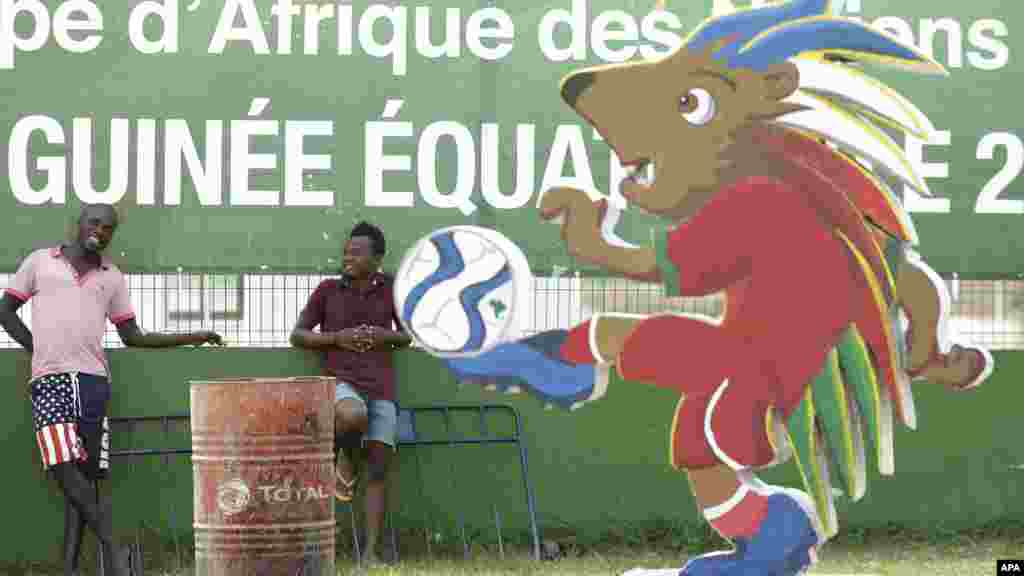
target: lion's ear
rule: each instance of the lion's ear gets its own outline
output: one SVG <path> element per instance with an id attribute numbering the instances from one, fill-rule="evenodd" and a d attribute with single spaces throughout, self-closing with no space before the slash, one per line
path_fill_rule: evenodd
<path id="1" fill-rule="evenodd" d="M 788 62 L 771 65 L 763 74 L 764 87 L 766 94 L 770 99 L 779 100 L 785 99 L 796 91 L 799 86 L 799 71 L 795 64 Z"/>

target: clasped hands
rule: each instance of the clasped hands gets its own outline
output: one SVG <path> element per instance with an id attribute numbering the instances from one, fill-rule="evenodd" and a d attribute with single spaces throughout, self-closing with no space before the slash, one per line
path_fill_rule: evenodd
<path id="1" fill-rule="evenodd" d="M 348 328 L 334 333 L 334 344 L 339 348 L 355 352 L 366 352 L 374 349 L 383 344 L 384 329 L 377 327 L 363 324 L 355 328 Z"/>

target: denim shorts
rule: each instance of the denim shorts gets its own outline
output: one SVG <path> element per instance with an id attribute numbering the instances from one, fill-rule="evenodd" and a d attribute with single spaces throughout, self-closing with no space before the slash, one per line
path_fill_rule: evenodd
<path id="1" fill-rule="evenodd" d="M 362 441 L 370 440 L 380 442 L 394 448 L 396 447 L 397 427 L 398 423 L 397 406 L 393 401 L 369 399 L 365 395 L 348 383 L 337 379 L 335 394 L 335 402 L 350 399 L 361 403 L 366 407 L 368 420 L 367 431 Z"/>

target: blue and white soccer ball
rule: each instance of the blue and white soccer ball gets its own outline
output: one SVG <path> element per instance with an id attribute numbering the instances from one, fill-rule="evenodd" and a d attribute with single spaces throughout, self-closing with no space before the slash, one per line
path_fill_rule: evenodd
<path id="1" fill-rule="evenodd" d="M 394 287 L 395 306 L 401 323 L 416 343 L 432 355 L 444 358 L 477 356 L 499 344 L 519 337 L 523 331 L 522 323 L 530 318 L 530 289 L 532 276 L 525 255 L 513 242 L 495 230 L 476 226 L 455 226 L 433 232 L 417 241 L 406 253 L 395 276 Z"/>

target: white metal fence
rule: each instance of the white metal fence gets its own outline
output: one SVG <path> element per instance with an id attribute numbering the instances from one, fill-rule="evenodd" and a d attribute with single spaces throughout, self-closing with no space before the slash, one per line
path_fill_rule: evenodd
<path id="1" fill-rule="evenodd" d="M 172 273 L 168 274 L 129 274 L 129 285 L 139 324 L 147 331 L 181 332 L 208 329 L 223 333 L 231 346 L 279 348 L 288 346 L 289 333 L 308 297 L 320 282 L 329 276 L 261 273 L 240 275 Z M 533 279 L 533 311 L 526 323 L 527 330 L 532 332 L 556 328 L 568 328 L 584 320 L 594 313 L 610 311 L 647 314 L 670 310 L 702 313 L 714 316 L 721 312 L 721 300 L 717 295 L 699 299 L 665 298 L 661 286 L 610 278 L 562 277 L 538 277 Z M 950 285 L 954 298 L 953 323 L 958 332 L 996 350 L 1024 350 L 1024 280 L 965 281 Z M 122 346 L 113 327 L 109 325 L 104 344 L 113 349 Z M 10 348 L 17 345 L 0 331 L 0 348 Z M 31 328 L 30 306 L 24 306 L 20 314 Z M 7 286 L 11 275 L 0 273 L 0 286 Z"/>

